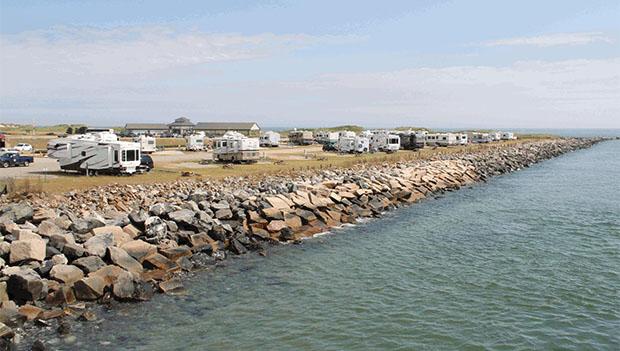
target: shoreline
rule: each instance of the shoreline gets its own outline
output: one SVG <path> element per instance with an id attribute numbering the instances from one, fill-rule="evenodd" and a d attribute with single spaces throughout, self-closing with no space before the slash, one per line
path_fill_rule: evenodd
<path id="1" fill-rule="evenodd" d="M 166 293 L 177 293 L 183 289 L 179 273 L 213 265 L 231 255 L 240 255 L 252 251 L 264 254 L 266 245 L 297 241 L 322 233 L 327 234 L 331 228 L 356 222 L 360 218 L 380 217 L 383 212 L 419 201 L 425 197 L 485 180 L 493 176 L 514 171 L 565 153 L 592 146 L 600 139 L 560 139 L 519 144 L 461 155 L 440 155 L 432 159 L 356 166 L 352 168 L 301 172 L 293 178 L 282 176 L 267 176 L 257 180 L 229 179 L 222 182 L 201 181 L 143 186 L 109 186 L 85 192 L 56 196 L 51 199 L 34 197 L 25 202 L 5 205 L 0 211 L 0 229 L 4 235 L 2 256 L 7 258 L 0 287 L 0 298 L 4 292 L 0 313 L 4 343 L 17 342 L 24 323 L 61 327 L 66 319 L 90 319 L 88 305 L 81 301 L 105 302 L 114 299 L 121 301 L 141 301 L 149 299 L 156 290 Z"/>

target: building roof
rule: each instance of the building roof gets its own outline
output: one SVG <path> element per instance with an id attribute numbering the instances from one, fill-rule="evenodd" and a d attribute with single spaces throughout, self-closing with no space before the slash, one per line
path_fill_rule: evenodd
<path id="1" fill-rule="evenodd" d="M 168 125 L 161 123 L 129 123 L 125 125 L 125 129 L 132 130 L 169 130 Z"/>
<path id="2" fill-rule="evenodd" d="M 245 130 L 260 129 L 257 123 L 253 122 L 198 122 L 195 127 L 195 129 L 200 130 Z"/>
<path id="3" fill-rule="evenodd" d="M 180 117 L 176 119 L 171 123 L 167 125 L 170 126 L 184 126 L 191 127 L 195 126 L 195 124 L 191 122 L 188 118 L 184 117 Z"/>

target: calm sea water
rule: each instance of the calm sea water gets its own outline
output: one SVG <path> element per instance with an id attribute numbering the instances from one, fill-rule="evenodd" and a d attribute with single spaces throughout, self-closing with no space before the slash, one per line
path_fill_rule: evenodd
<path id="1" fill-rule="evenodd" d="M 189 282 L 187 296 L 158 296 L 150 303 L 126 304 L 104 315 L 103 322 L 84 323 L 76 330 L 77 342 L 66 348 L 120 350 L 452 350 L 573 349 L 618 350 L 620 343 L 620 142 L 612 141 L 554 159 L 515 173 L 495 178 L 488 182 L 389 213 L 384 217 L 305 241 L 302 245 L 274 248 L 267 257 L 249 256 L 233 260 L 213 271 L 202 272 Z"/>

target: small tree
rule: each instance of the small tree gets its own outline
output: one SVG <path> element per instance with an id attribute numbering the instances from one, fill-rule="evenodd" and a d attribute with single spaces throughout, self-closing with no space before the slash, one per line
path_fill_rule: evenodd
<path id="1" fill-rule="evenodd" d="M 66 131 L 66 134 L 73 134 L 73 127 L 71 126 L 69 126 Z"/>
<path id="2" fill-rule="evenodd" d="M 76 133 L 79 134 L 85 134 L 87 132 L 87 128 L 86 126 L 82 126 L 78 128 Z"/>

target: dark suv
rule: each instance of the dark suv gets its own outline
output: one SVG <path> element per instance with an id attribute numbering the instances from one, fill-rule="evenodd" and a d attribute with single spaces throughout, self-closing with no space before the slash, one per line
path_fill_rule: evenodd
<path id="1" fill-rule="evenodd" d="M 142 154 L 141 157 L 141 162 L 139 166 L 137 168 L 138 171 L 142 173 L 148 172 L 154 167 L 154 163 L 150 155 Z"/>

